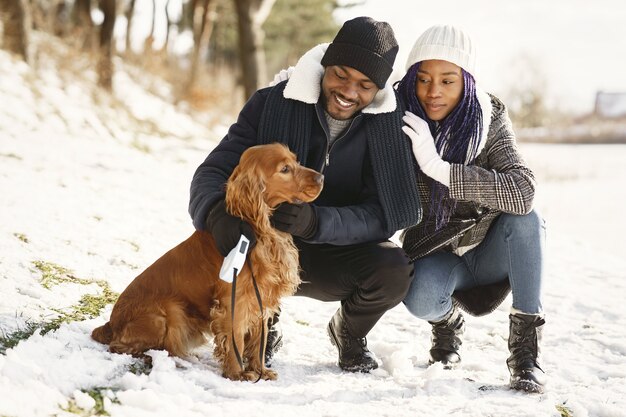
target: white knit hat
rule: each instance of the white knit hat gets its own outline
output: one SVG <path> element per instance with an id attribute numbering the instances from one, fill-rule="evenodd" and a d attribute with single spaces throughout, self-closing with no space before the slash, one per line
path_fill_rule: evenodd
<path id="1" fill-rule="evenodd" d="M 421 61 L 433 59 L 448 61 L 459 66 L 474 76 L 476 68 L 476 53 L 475 48 L 471 39 L 467 34 L 460 29 L 449 25 L 436 25 L 431 27 L 421 34 L 415 43 L 409 55 L 406 66 L 406 71 L 414 64 Z"/>

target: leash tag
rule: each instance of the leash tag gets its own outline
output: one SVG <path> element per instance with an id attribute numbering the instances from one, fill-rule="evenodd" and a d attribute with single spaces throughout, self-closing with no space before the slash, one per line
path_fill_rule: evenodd
<path id="1" fill-rule="evenodd" d="M 245 261 L 250 242 L 248 238 L 242 234 L 237 244 L 224 259 L 219 275 L 221 280 L 232 283 L 233 277 L 239 274 Z"/>

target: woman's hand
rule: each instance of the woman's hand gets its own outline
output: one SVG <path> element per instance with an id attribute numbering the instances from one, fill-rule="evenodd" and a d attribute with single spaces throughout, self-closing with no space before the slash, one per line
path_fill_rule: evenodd
<path id="1" fill-rule="evenodd" d="M 291 76 L 295 67 L 291 66 L 286 69 L 282 69 L 276 74 L 275 75 L 273 79 L 269 84 L 269 86 L 274 86 L 283 81 L 288 80 Z"/>
<path id="2" fill-rule="evenodd" d="M 434 141 L 428 125 L 425 121 L 407 110 L 402 120 L 407 124 L 401 128 L 407 136 L 411 139 L 413 154 L 420 168 L 424 174 L 447 187 L 450 185 L 450 172 L 451 166 L 449 162 L 442 160 L 436 149 Z"/>

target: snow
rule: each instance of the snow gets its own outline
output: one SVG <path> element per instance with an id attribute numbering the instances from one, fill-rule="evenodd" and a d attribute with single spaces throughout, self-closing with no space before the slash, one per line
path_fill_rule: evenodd
<path id="1" fill-rule="evenodd" d="M 556 145 L 526 144 L 521 147 L 541 181 L 536 204 L 548 222 L 548 260 L 544 303 L 547 321 L 542 347 L 549 384 L 544 395 L 530 395 L 509 390 L 506 364 L 509 299 L 489 317 L 468 318 L 460 369 L 446 371 L 439 365 L 427 366 L 430 325 L 411 316 L 401 304 L 387 313 L 367 338 L 382 367 L 370 374 L 343 373 L 336 365 L 336 351 L 325 334 L 326 323 L 339 305 L 298 297 L 287 298 L 283 304 L 284 347 L 278 352 L 273 367 L 279 374 L 278 381 L 235 382 L 222 378 L 208 345 L 191 358 L 173 358 L 161 351 L 150 351 L 154 367 L 147 371 L 132 357 L 107 353 L 106 347 L 90 339 L 90 331 L 108 319 L 111 304 L 96 318 L 68 323 L 42 336 L 36 333 L 0 355 L 0 416 L 64 416 L 96 413 L 98 403 L 88 393 L 100 392 L 104 409 L 112 416 L 224 416 L 228 415 L 369 416 L 559 416 L 562 405 L 574 416 L 626 416 L 626 321 L 623 301 L 626 294 L 626 261 L 622 242 L 626 229 L 622 213 L 626 195 L 626 145 Z M 25 328 L 28 323 L 50 320 L 88 294 L 100 294 L 101 287 L 70 282 L 43 288 L 35 261 L 50 262 L 70 270 L 73 276 L 94 281 L 104 279 L 118 292 L 154 260 L 193 232 L 187 209 L 189 184 L 194 171 L 221 135 L 139 85 L 129 71 L 116 74 L 117 94 L 111 99 L 89 86 L 89 79 L 70 77 L 42 57 L 34 70 L 0 51 L 0 243 L 0 337 Z"/>

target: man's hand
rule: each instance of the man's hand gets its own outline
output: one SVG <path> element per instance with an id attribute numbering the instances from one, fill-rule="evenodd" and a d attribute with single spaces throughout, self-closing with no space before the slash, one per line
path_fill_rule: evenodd
<path id="1" fill-rule="evenodd" d="M 407 110 L 402 120 L 407 124 L 401 128 L 409 137 L 412 143 L 412 150 L 416 160 L 420 168 L 424 174 L 444 185 L 449 188 L 450 182 L 450 172 L 451 166 L 449 162 L 442 160 L 436 149 L 434 141 L 428 125 L 425 121 Z"/>
<path id="2" fill-rule="evenodd" d="M 206 223 L 208 231 L 212 234 L 218 250 L 223 256 L 227 256 L 230 251 L 236 246 L 242 234 L 248 238 L 250 242 L 250 249 L 256 244 L 256 237 L 250 224 L 239 218 L 231 215 L 226 210 L 225 200 L 221 200 L 216 203 L 209 213 Z"/>
<path id="3" fill-rule="evenodd" d="M 299 204 L 283 203 L 276 208 L 270 220 L 272 225 L 278 230 L 306 239 L 311 238 L 317 230 L 317 219 L 314 207 L 310 203 Z"/>

